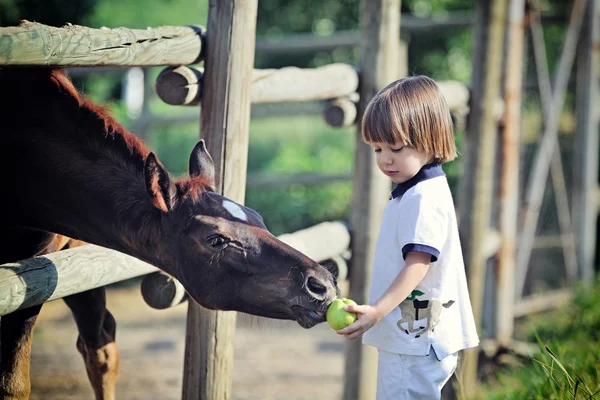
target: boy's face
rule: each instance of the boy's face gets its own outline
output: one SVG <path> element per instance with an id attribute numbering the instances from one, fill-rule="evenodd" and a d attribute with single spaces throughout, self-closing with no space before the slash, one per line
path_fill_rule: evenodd
<path id="1" fill-rule="evenodd" d="M 401 183 L 405 182 L 417 174 L 418 171 L 432 159 L 432 156 L 427 153 L 416 150 L 415 147 L 407 146 L 398 141 L 393 146 L 386 143 L 370 143 L 371 148 L 375 151 L 377 164 L 380 170 L 386 175 L 395 183 Z"/>

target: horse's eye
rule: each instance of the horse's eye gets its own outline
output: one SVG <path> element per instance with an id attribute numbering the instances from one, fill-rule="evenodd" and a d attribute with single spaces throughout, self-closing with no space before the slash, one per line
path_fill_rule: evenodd
<path id="1" fill-rule="evenodd" d="M 220 235 L 213 235 L 207 239 L 207 243 L 212 247 L 221 247 L 226 244 L 229 243 L 229 239 L 224 236 Z"/>

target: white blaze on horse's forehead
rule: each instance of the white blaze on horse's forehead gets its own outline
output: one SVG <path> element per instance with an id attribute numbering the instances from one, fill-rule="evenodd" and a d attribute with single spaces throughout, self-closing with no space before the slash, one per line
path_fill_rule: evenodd
<path id="1" fill-rule="evenodd" d="M 228 200 L 224 200 L 223 202 L 223 206 L 232 216 L 241 220 L 248 221 L 248 220 L 247 216 L 245 212 L 239 205 Z"/>

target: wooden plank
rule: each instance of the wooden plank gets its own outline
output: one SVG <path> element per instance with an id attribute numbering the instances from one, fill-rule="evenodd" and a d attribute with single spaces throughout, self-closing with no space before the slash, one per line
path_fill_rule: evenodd
<path id="1" fill-rule="evenodd" d="M 0 265 L 0 316 L 22 309 L 88 290 L 153 272 L 158 268 L 135 258 L 113 250 L 90 244 L 79 247 L 16 262 Z"/>
<path id="2" fill-rule="evenodd" d="M 340 222 L 323 222 L 313 226 L 291 233 L 278 236 L 280 240 L 306 255 L 315 261 L 320 262 L 338 255 L 342 253 L 349 248 L 350 242 L 350 233 L 346 225 Z"/>
<path id="3" fill-rule="evenodd" d="M 350 65 L 337 63 L 327 65 L 317 68 L 308 68 L 286 67 L 278 69 L 255 70 L 252 76 L 251 97 L 252 104 L 330 99 L 351 94 L 357 92 L 359 80 L 357 71 Z"/>
<path id="4" fill-rule="evenodd" d="M 276 40 L 271 37 L 259 37 L 256 44 L 256 54 L 263 55 L 310 53 L 315 53 L 319 51 L 329 51 L 340 48 L 352 48 L 360 45 L 360 34 L 355 31 L 345 30 L 347 31 L 337 31 L 328 36 L 320 36 L 310 33 L 287 34 Z M 447 11 L 436 14 L 432 14 L 429 18 L 417 17 L 409 13 L 403 13 L 400 31 L 401 36 L 406 37 L 413 35 L 425 35 L 438 34 L 448 30 L 469 28 L 477 22 L 476 15 L 470 12 L 458 11 Z M 556 14 L 552 15 L 544 15 L 544 24 L 564 24 L 565 20 L 563 15 Z"/>
<path id="5" fill-rule="evenodd" d="M 235 201 L 243 203 L 245 194 L 250 112 L 250 86 L 253 66 L 257 9 L 257 0 L 210 0 L 207 29 L 215 34 L 207 36 L 207 46 L 210 50 L 205 58 L 204 103 L 200 117 L 201 136 L 206 140 L 208 149 L 214 159 L 216 174 L 216 190 Z M 235 331 L 236 313 L 206 310 L 193 303 L 188 304 L 188 313 L 182 399 L 187 400 L 226 400 L 231 398 L 233 363 L 233 346 Z"/>
<path id="6" fill-rule="evenodd" d="M 355 174 L 353 193 L 351 220 L 353 236 L 349 297 L 361 305 L 368 301 L 368 290 L 376 240 L 383 211 L 388 201 L 391 182 L 377 169 L 373 151 L 362 140 L 359 126 L 356 135 Z M 360 64 L 361 78 L 359 116 L 368 102 L 383 87 L 402 76 L 399 68 L 406 68 L 407 60 L 401 58 L 399 37 L 401 0 L 362 0 L 361 5 L 361 33 Z M 363 346 L 359 340 L 347 342 L 345 353 L 344 399 L 374 399 L 376 391 L 376 374 L 377 362 L 375 350 L 368 346 Z"/>
<path id="7" fill-rule="evenodd" d="M 519 182 L 519 165 L 521 122 L 522 88 L 524 57 L 524 41 L 525 35 L 524 22 L 525 0 L 511 0 L 509 7 L 507 41 L 507 50 L 504 87 L 505 107 L 504 128 L 502 132 L 500 199 L 500 228 L 502 239 L 502 244 L 498 256 L 497 276 L 496 280 L 497 298 L 496 323 L 496 340 L 502 345 L 508 345 L 512 339 L 514 324 L 513 308 L 514 304 L 514 281 L 519 200 L 518 192 Z"/>
<path id="8" fill-rule="evenodd" d="M 566 304 L 572 299 L 572 290 L 569 288 L 565 289 L 559 289 L 525 297 L 516 303 L 514 307 L 514 317 L 517 318 L 526 316 L 531 314 L 543 312 L 551 310 Z"/>
<path id="9" fill-rule="evenodd" d="M 123 28 L 107 29 L 108 28 L 96 29 L 69 24 L 61 28 L 53 27 L 34 22 L 24 21 L 17 27 L 0 27 L 0 65 L 9 65 L 28 66 L 34 65 L 53 66 L 148 66 L 193 64 L 201 61 L 202 49 L 202 28 L 198 26 L 167 26 L 144 30 Z"/>
<path id="10" fill-rule="evenodd" d="M 359 78 L 356 69 L 349 65 L 338 63 L 315 68 L 308 68 L 286 67 L 278 69 L 256 69 L 252 70 L 251 104 L 310 101 L 329 99 L 353 94 L 358 90 Z M 167 68 L 161 72 L 157 78 L 156 89 L 158 96 L 169 105 L 189 105 L 194 106 L 200 104 L 202 92 L 202 80 L 203 70 L 199 68 L 178 67 L 176 68 Z"/>
<path id="11" fill-rule="evenodd" d="M 353 66 L 338 63 L 316 68 L 308 68 L 286 67 L 278 69 L 256 69 L 252 70 L 251 104 L 312 101 L 350 97 L 348 101 L 353 103 L 358 102 L 359 73 Z M 201 103 L 203 68 L 180 66 L 166 68 L 159 74 L 155 85 L 157 94 L 166 104 L 177 105 L 195 106 Z M 457 81 L 439 81 L 438 85 L 452 113 L 462 115 L 468 114 L 469 90 L 464 83 Z M 356 106 L 352 111 L 356 115 Z"/>
<path id="12" fill-rule="evenodd" d="M 488 258 L 485 252 L 485 237 L 491 225 L 491 219 L 497 132 L 497 121 L 493 110 L 500 93 L 502 54 L 507 4 L 507 0 L 494 0 L 490 1 L 478 0 L 477 5 L 477 23 L 475 35 L 475 50 L 473 60 L 473 77 L 470 122 L 467 135 L 468 151 L 463 153 L 466 157 L 465 171 L 475 171 L 473 180 L 462 182 L 460 209 L 460 226 L 463 236 L 462 241 L 465 254 L 470 297 L 476 325 L 480 334 L 483 309 L 485 274 Z M 477 390 L 478 347 L 465 350 L 461 379 L 466 398 L 474 397 Z"/>
<path id="13" fill-rule="evenodd" d="M 600 112 L 598 108 L 600 101 L 599 77 L 600 53 L 600 1 L 596 0 L 589 3 L 586 15 L 586 25 L 584 30 L 577 62 L 577 101 L 576 105 L 577 115 L 577 124 L 575 140 L 575 153 L 574 160 L 578 160 L 574 169 L 574 175 L 573 210 L 578 210 L 573 214 L 575 230 L 578 238 L 578 263 L 581 269 L 580 276 L 583 281 L 591 283 L 594 275 L 594 260 L 597 240 L 596 235 L 596 224 L 598 208 L 598 160 Z"/>
<path id="14" fill-rule="evenodd" d="M 536 343 L 532 343 L 516 340 L 512 340 L 505 344 L 499 343 L 498 341 L 491 339 L 482 339 L 480 345 L 480 347 L 487 357 L 493 358 L 499 355 L 499 352 L 507 349 L 522 357 L 531 358 L 539 352 L 539 345 Z"/>

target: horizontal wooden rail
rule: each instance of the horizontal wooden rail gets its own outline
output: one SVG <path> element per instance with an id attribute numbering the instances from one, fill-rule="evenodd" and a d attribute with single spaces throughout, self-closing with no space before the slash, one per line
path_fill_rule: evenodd
<path id="1" fill-rule="evenodd" d="M 255 69 L 252 74 L 251 99 L 252 104 L 290 102 L 331 99 L 355 93 L 358 87 L 359 79 L 357 71 L 351 66 L 346 64 L 330 64 L 322 67 L 311 69 L 303 69 L 295 67 L 286 67 L 279 69 Z M 156 82 L 156 91 L 159 97 L 168 104 L 177 105 L 198 105 L 201 101 L 203 70 L 182 66 L 175 68 L 167 68 L 160 73 Z"/>
<path id="2" fill-rule="evenodd" d="M 321 51 L 330 51 L 335 49 L 359 47 L 360 41 L 360 33 L 356 30 L 335 31 L 329 36 L 318 36 L 312 33 L 306 33 L 288 34 L 276 39 L 272 37 L 257 37 L 256 50 L 256 55 L 269 55 L 307 53 L 315 53 Z M 416 17 L 409 13 L 403 13 L 401 19 L 400 36 L 440 34 L 448 30 L 471 28 L 476 16 L 470 12 L 454 11 L 456 12 L 445 12 L 438 15 L 434 14 L 427 18 Z M 543 24 L 565 24 L 565 15 L 543 15 Z"/>
<path id="3" fill-rule="evenodd" d="M 88 290 L 156 271 L 156 267 L 119 252 L 94 245 L 87 245 L 21 261 L 0 265 L 0 316 L 22 309 Z"/>
<path id="4" fill-rule="evenodd" d="M 515 304 L 513 313 L 515 318 L 522 317 L 532 314 L 543 312 L 555 309 L 568 303 L 572 298 L 572 291 L 569 287 L 565 289 L 557 289 L 525 297 Z"/>
<path id="5" fill-rule="evenodd" d="M 326 122 L 331 126 L 336 127 L 353 125 L 356 121 L 358 113 L 357 108 L 359 100 L 358 92 L 352 94 L 336 98 L 330 101 L 324 108 L 323 115 Z M 466 85 L 458 81 L 439 81 L 437 83 L 446 101 L 451 112 L 457 122 L 457 129 L 463 129 L 464 121 L 469 110 L 469 102 L 470 92 Z"/>
<path id="6" fill-rule="evenodd" d="M 0 265 L 0 316 L 22 309 L 95 288 L 157 271 L 156 267 L 119 252 L 94 245 L 86 245 L 81 247 L 66 250 L 12 263 Z M 350 235 L 346 226 L 340 222 L 326 222 L 293 233 L 279 236 L 278 238 L 317 261 L 334 259 L 349 248 Z M 161 279 L 171 285 L 170 292 L 159 294 L 158 304 L 164 304 L 165 295 L 180 299 L 158 308 L 164 308 L 177 304 L 184 298 L 183 291 L 178 281 L 173 283 L 167 279 Z M 160 284 L 145 291 L 144 299 L 149 293 L 162 290 Z"/>
<path id="7" fill-rule="evenodd" d="M 348 250 L 350 243 L 350 234 L 346 225 L 340 222 L 324 222 L 314 226 L 291 233 L 278 236 L 279 239 L 318 262 L 324 262 L 325 266 L 341 280 L 346 278 L 348 274 L 348 269 L 345 261 L 340 255 Z M 161 271 L 145 276 L 141 286 L 143 298 L 148 305 L 157 309 L 163 309 L 173 307 L 187 300 L 187 296 L 183 287 L 178 281 Z"/>
<path id="8" fill-rule="evenodd" d="M 313 226 L 291 233 L 278 236 L 280 240 L 318 262 L 329 259 L 342 253 L 348 249 L 350 244 L 350 234 L 346 225 L 341 222 L 323 222 Z"/>
<path id="9" fill-rule="evenodd" d="M 323 111 L 324 104 L 320 101 L 314 101 L 310 102 L 300 102 L 277 104 L 262 104 L 252 105 L 251 110 L 251 118 L 255 119 L 275 117 L 288 116 L 308 115 L 312 116 L 320 115 Z M 168 116 L 149 114 L 143 115 L 134 121 L 140 126 L 162 126 L 192 124 L 199 124 L 198 114 L 196 110 L 187 110 L 178 115 Z"/>
<path id="10" fill-rule="evenodd" d="M 357 114 L 359 74 L 352 66 L 345 64 L 331 64 L 314 69 L 302 69 L 294 67 L 287 67 L 279 69 L 252 70 L 251 100 L 252 104 L 312 101 L 333 99 L 323 108 L 323 117 L 329 125 L 336 127 L 353 125 L 356 121 Z M 201 104 L 203 69 L 181 66 L 176 68 L 170 67 L 163 70 L 159 75 L 156 82 L 156 93 L 166 104 L 194 106 Z M 469 90 L 463 83 L 456 81 L 440 81 L 438 85 L 453 115 L 459 120 L 464 120 L 468 112 Z"/>
<path id="11" fill-rule="evenodd" d="M 167 26 L 150 29 L 106 28 L 96 29 L 70 24 L 60 28 L 24 20 L 19 27 L 0 27 L 0 37 L 2 41 L 0 48 L 0 66 L 35 66 L 78 66 L 82 67 L 105 66 L 112 66 L 116 67 L 182 65 L 197 63 L 202 59 L 203 28 L 199 26 Z"/>
<path id="12" fill-rule="evenodd" d="M 350 182 L 354 177 L 354 173 L 347 173 L 345 174 L 303 174 L 281 175 L 274 176 L 254 174 L 248 175 L 247 182 L 247 187 L 251 188 L 264 187 L 274 187 L 287 186 L 295 184 L 300 185 L 318 185 L 335 182 Z"/>
<path id="13" fill-rule="evenodd" d="M 339 97 L 330 101 L 324 109 L 323 116 L 326 122 L 333 127 L 352 126 L 357 121 L 359 96 L 357 93 L 347 96 Z"/>

